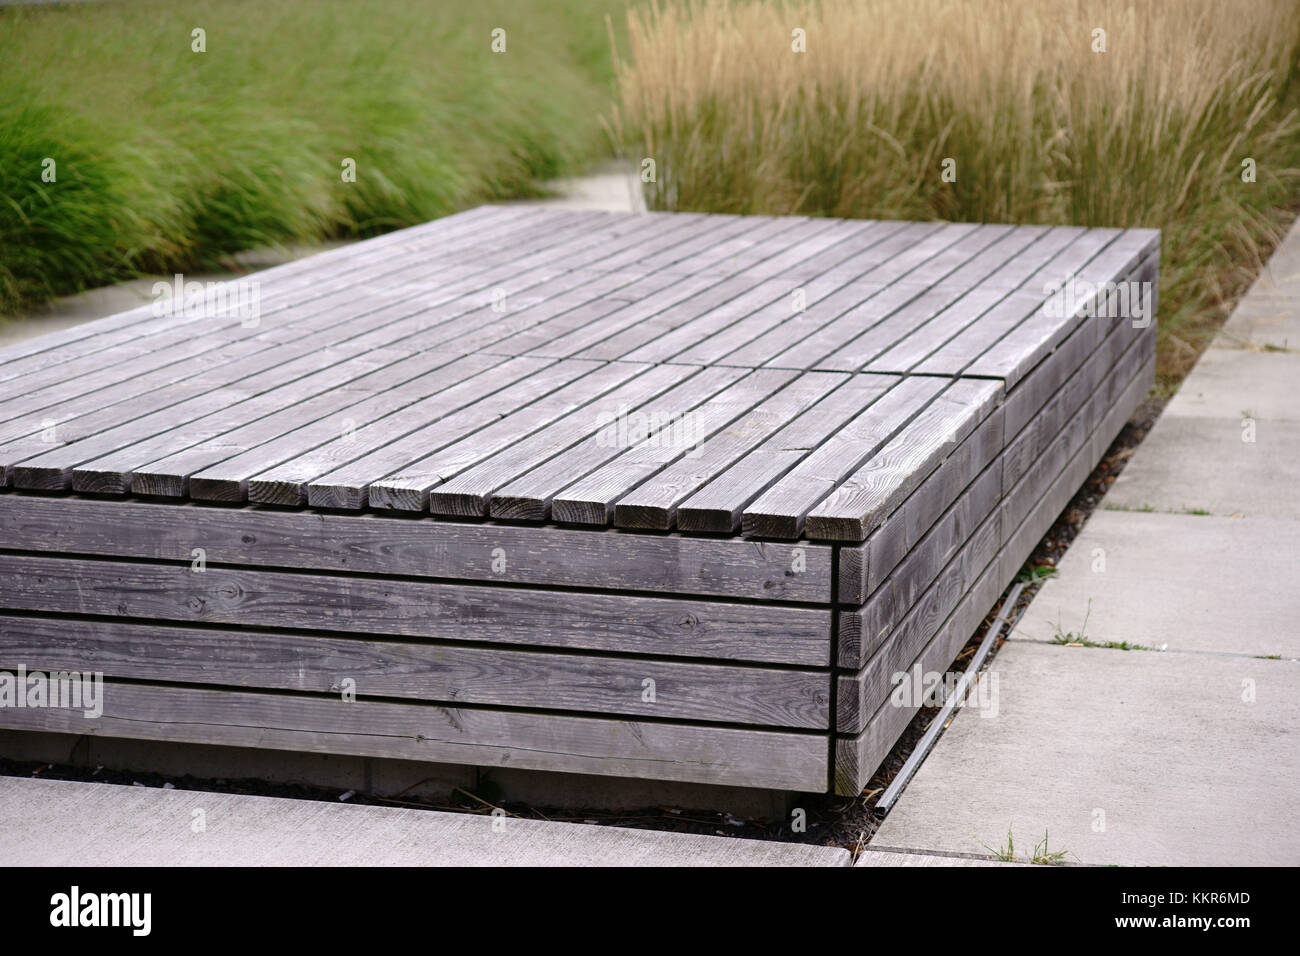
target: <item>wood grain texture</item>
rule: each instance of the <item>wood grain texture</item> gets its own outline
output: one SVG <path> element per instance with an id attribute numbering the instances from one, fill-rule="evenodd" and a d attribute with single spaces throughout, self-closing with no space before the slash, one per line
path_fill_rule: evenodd
<path id="1" fill-rule="evenodd" d="M 836 736 L 833 789 L 839 795 L 857 795 L 865 787 L 920 709 L 919 695 L 899 695 L 897 699 L 888 699 L 871 715 L 860 732 Z M 998 576 L 992 569 L 997 566 L 996 560 L 972 590 L 936 631 L 929 643 L 907 670 L 915 677 L 944 672 L 996 601 L 1002 589 L 997 585 Z"/>
<path id="2" fill-rule="evenodd" d="M 678 507 L 697 491 L 780 430 L 786 423 L 814 404 L 843 381 L 843 377 L 820 375 L 800 376 L 773 396 L 702 443 L 697 450 L 664 469 L 617 501 L 614 510 L 614 522 L 620 528 L 667 530 L 678 524 Z"/>
<path id="3" fill-rule="evenodd" d="M 556 392 L 600 368 L 598 363 L 576 360 L 557 362 L 549 360 L 519 359 L 545 363 L 513 381 L 497 379 L 500 388 L 446 415 L 439 414 L 425 424 L 403 419 L 403 426 L 417 425 L 397 438 L 390 438 L 378 448 L 307 483 L 307 502 L 314 507 L 358 510 L 373 502 L 376 507 L 421 510 L 427 500 L 427 491 L 404 492 L 398 484 L 381 488 L 378 483 L 387 476 L 399 479 L 406 469 L 418 475 L 434 453 L 468 447 L 470 437 L 494 427 L 500 432 L 516 428 L 520 420 L 504 418 L 500 408 L 526 408 L 545 397 L 551 406 L 557 402 Z M 532 411 L 534 420 L 547 414 L 547 406 Z M 438 480 L 435 473 L 428 481 Z"/>
<path id="4" fill-rule="evenodd" d="M 689 415 L 674 418 L 621 453 L 614 456 L 574 482 L 571 471 L 562 476 L 563 485 L 550 494 L 554 519 L 562 522 L 605 525 L 612 521 L 615 503 L 641 484 L 680 459 L 694 457 L 701 444 L 783 388 L 795 377 L 793 372 L 761 369 L 748 373 L 744 378 L 690 410 Z M 629 444 L 640 431 L 624 438 L 625 419 L 617 419 L 609 433 L 615 446 Z M 545 492 L 534 493 L 535 500 L 541 500 Z"/>
<path id="5" fill-rule="evenodd" d="M 815 373 L 804 373 L 810 378 L 839 376 L 843 382 L 830 394 L 802 413 L 683 502 L 678 511 L 678 526 L 686 530 L 733 533 L 741 527 L 745 509 L 802 460 L 810 449 L 817 448 L 834 436 L 843 426 L 897 383 L 897 377 L 871 375 L 841 376 L 837 373 Z"/>
<path id="6" fill-rule="evenodd" d="M 829 672 L 673 662 L 421 643 L 354 639 L 284 632 L 254 632 L 0 615 L 0 667 L 26 666 L 28 670 L 97 672 L 112 678 L 333 694 L 347 690 L 359 698 L 401 698 L 448 704 L 479 704 L 822 730 L 828 726 Z"/>
<path id="7" fill-rule="evenodd" d="M 846 592 L 843 556 L 841 554 L 841 603 L 861 605 L 848 620 L 841 618 L 840 662 L 843 667 L 859 668 L 889 634 L 898 620 L 910 610 L 951 557 L 956 555 L 986 518 L 999 508 L 1001 497 L 1001 465 L 995 458 L 960 494 L 925 533 L 909 545 L 895 543 L 902 535 L 878 534 L 868 543 L 870 575 L 857 577 L 852 583 L 854 590 Z M 865 589 L 866 597 L 856 596 Z M 877 546 L 886 541 L 884 549 Z"/>
<path id="8" fill-rule="evenodd" d="M 862 541 L 889 516 L 922 481 L 992 414 L 1001 397 L 1001 387 L 994 382 L 957 381 L 934 400 L 813 509 L 807 516 L 807 531 L 810 537 L 821 539 Z"/>
<path id="9" fill-rule="evenodd" d="M 749 601 L 830 603 L 832 555 L 830 546 L 659 535 L 637 537 L 633 548 L 621 532 L 439 522 L 431 518 L 274 511 L 126 501 L 52 498 L 0 493 L 0 537 L 7 549 L 192 563 L 195 548 L 212 564 L 436 578 L 509 584 L 730 597 Z"/>
<path id="10" fill-rule="evenodd" d="M 579 476 L 601 464 L 606 425 L 626 416 L 651 421 L 662 411 L 670 417 L 681 415 L 721 382 L 739 377 L 738 371 L 693 368 L 684 366 L 652 366 L 610 389 L 604 389 L 541 427 L 510 440 L 504 447 L 490 449 L 468 468 L 453 471 L 443 467 L 444 478 L 427 494 L 430 512 L 450 516 L 481 517 L 488 514 L 494 493 L 522 476 L 551 464 L 542 481 L 555 481 L 557 471 Z M 493 517 L 546 519 L 521 501 L 515 510 L 509 498 L 502 498 Z M 621 371 L 637 367 L 613 363 L 608 368 Z M 552 460 L 563 457 L 564 468 Z"/>
<path id="11" fill-rule="evenodd" d="M 660 655 L 819 666 L 829 664 L 830 610 L 823 609 L 573 592 L 558 597 L 527 589 L 209 567 L 199 574 L 189 567 L 0 554 L 0 573 L 9 583 L 2 602 L 5 609 L 273 628 L 309 627 L 317 630 Z"/>
<path id="12" fill-rule="evenodd" d="M 972 534 L 960 552 L 954 556 L 886 637 L 876 642 L 876 650 L 857 673 L 840 675 L 837 697 L 837 729 L 843 733 L 855 734 L 887 699 L 915 657 L 927 645 L 989 565 L 995 561 L 1000 541 L 999 515 L 995 510 Z"/>
<path id="13" fill-rule="evenodd" d="M 270 283 L 261 300 L 268 315 L 390 272 L 409 268 L 416 258 L 433 252 L 446 253 L 455 248 L 481 248 L 485 224 L 491 234 L 520 236 L 529 224 L 541 225 L 543 216 L 512 212 L 504 207 L 484 207 L 467 213 L 291 262 L 258 273 Z M 165 326 L 145 324 L 160 317 L 151 303 L 112 316 L 6 346 L 0 350 L 0 381 L 7 381 L 66 358 L 102 351 L 132 337 L 193 322 L 188 331 L 225 316 L 225 309 L 199 316 L 188 315 L 184 307 L 200 300 L 196 294 L 171 305 Z M 566 218 L 559 226 L 576 220 Z M 326 277 L 337 281 L 322 281 Z"/>
<path id="14" fill-rule="evenodd" d="M 544 713 L 360 700 L 348 704 L 332 698 L 161 686 L 105 683 L 103 716 L 92 720 L 67 709 L 0 708 L 0 728 L 17 729 L 315 753 L 344 754 L 410 760 L 807 791 L 823 790 L 829 773 L 827 739 L 821 734 L 556 715 Z"/>
<path id="15" fill-rule="evenodd" d="M 793 539 L 801 535 L 807 514 L 836 489 L 944 390 L 946 383 L 941 379 L 915 378 L 901 380 L 786 473 L 744 511 L 742 525 L 745 535 Z"/>
<path id="16" fill-rule="evenodd" d="M 74 403 L 76 408 L 101 410 L 106 395 L 112 404 L 147 391 L 153 384 L 185 381 L 185 366 L 216 359 L 222 365 L 231 352 L 244 348 L 262 349 L 275 355 L 307 335 L 320 336 L 317 347 L 357 337 L 356 320 L 363 317 L 374 331 L 396 319 L 429 312 L 436 305 L 445 320 L 458 312 L 446 313 L 446 304 L 494 279 L 494 271 L 481 265 L 457 266 L 457 258 L 472 251 L 484 256 L 501 249 L 471 246 L 455 256 L 446 249 L 430 263 L 421 260 L 386 262 L 376 270 L 353 270 L 312 285 L 281 306 L 273 305 L 285 297 L 277 285 L 268 290 L 253 321 L 242 321 L 219 302 L 199 301 L 198 318 L 170 313 L 148 320 L 138 320 L 117 334 L 85 340 L 95 345 L 94 351 L 78 360 L 81 366 L 65 360 L 70 349 L 50 350 L 44 378 L 25 375 L 10 384 L 23 392 L 19 402 L 0 405 L 0 415 L 12 415 L 17 408 L 45 417 Z M 567 217 L 555 232 L 543 232 L 541 220 L 530 230 L 511 233 L 512 249 L 503 261 L 538 248 L 560 256 L 576 243 L 591 242 L 590 229 L 582 236 Z M 187 337 L 175 336 L 176 325 L 194 325 Z M 241 368 L 227 367 L 227 382 L 240 378 Z M 608 223 L 602 231 L 610 240 L 620 227 Z M 121 343 L 104 342 L 125 337 Z"/>

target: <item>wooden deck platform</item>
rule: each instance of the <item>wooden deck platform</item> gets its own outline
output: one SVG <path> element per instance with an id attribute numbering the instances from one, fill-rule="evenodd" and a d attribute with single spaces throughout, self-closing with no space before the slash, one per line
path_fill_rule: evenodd
<path id="1" fill-rule="evenodd" d="M 488 206 L 254 275 L 261 307 L 255 316 L 193 296 L 166 311 L 146 307 L 0 350 L 0 671 L 91 671 L 105 674 L 104 713 L 0 705 L 0 727 L 625 776 L 787 790 L 858 792 L 916 711 L 889 701 L 899 673 L 945 670 L 1147 391 L 1152 377 L 1159 234 L 1153 231 L 669 214 L 626 215 Z"/>

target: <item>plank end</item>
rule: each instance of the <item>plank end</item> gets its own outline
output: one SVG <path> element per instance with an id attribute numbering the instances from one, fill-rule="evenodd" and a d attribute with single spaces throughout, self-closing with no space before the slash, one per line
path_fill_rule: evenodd
<path id="1" fill-rule="evenodd" d="M 135 494 L 181 497 L 185 495 L 187 482 L 184 477 L 176 475 L 158 474 L 143 472 L 134 472 L 130 477 L 130 491 Z"/>
<path id="2" fill-rule="evenodd" d="M 858 543 L 865 541 L 869 530 L 868 523 L 865 519 L 842 516 L 820 515 L 809 515 L 806 524 L 806 532 L 810 538 Z"/>
<path id="3" fill-rule="evenodd" d="M 242 481 L 235 479 L 197 476 L 193 476 L 189 481 L 189 493 L 192 498 L 203 500 L 226 502 L 240 502 L 245 500 L 245 487 Z"/>
<path id="4" fill-rule="evenodd" d="M 803 531 L 801 517 L 796 515 L 765 514 L 761 513 L 745 512 L 742 517 L 741 527 L 743 536 L 785 539 L 797 539 Z"/>
<path id="5" fill-rule="evenodd" d="M 368 499 L 367 490 L 361 487 L 338 485 L 320 485 L 308 484 L 306 492 L 307 504 L 312 507 L 357 510 L 366 507 Z"/>
<path id="6" fill-rule="evenodd" d="M 99 494 L 126 494 L 130 489 L 131 474 L 129 472 L 105 471 L 93 469 L 74 469 L 72 476 L 72 489 L 77 492 Z"/>
<path id="7" fill-rule="evenodd" d="M 488 512 L 491 517 L 506 520 L 545 521 L 549 515 L 546 500 L 534 497 L 494 496 L 490 500 Z"/>
<path id="8" fill-rule="evenodd" d="M 295 506 L 304 504 L 306 500 L 302 485 L 297 481 L 249 480 L 247 491 L 247 497 L 250 502 L 267 504 L 290 505 Z"/>
<path id="9" fill-rule="evenodd" d="M 619 504 L 615 506 L 614 523 L 617 527 L 632 529 L 671 531 L 675 513 L 674 509 L 656 506 Z"/>
<path id="10" fill-rule="evenodd" d="M 453 517 L 485 517 L 488 512 L 488 501 L 485 496 L 474 493 L 435 491 L 428 494 L 428 509 L 432 514 Z"/>
<path id="11" fill-rule="evenodd" d="M 565 523 L 607 525 L 612 517 L 610 506 L 606 502 L 587 501 L 572 499 L 555 498 L 552 503 L 552 516 L 555 521 Z"/>
<path id="12" fill-rule="evenodd" d="M 414 511 L 424 510 L 427 498 L 425 493 L 415 489 L 376 483 L 368 487 L 368 503 L 372 508 Z"/>
<path id="13" fill-rule="evenodd" d="M 698 532 L 721 533 L 731 533 L 735 531 L 736 522 L 735 516 L 730 510 L 715 508 L 693 508 L 684 507 L 678 510 L 677 525 L 680 530 Z"/>
<path id="14" fill-rule="evenodd" d="M 16 465 L 12 469 L 11 478 L 12 486 L 19 489 L 38 490 L 65 490 L 68 486 L 68 476 L 65 469 L 56 467 Z"/>

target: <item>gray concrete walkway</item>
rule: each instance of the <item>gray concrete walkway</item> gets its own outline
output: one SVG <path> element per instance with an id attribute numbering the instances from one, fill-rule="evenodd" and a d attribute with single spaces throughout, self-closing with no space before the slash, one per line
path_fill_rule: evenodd
<path id="1" fill-rule="evenodd" d="M 1005 846 L 1009 830 L 1018 848 L 1028 848 L 1048 834 L 1049 850 L 1065 849 L 1071 863 L 1152 865 L 1300 865 L 1300 571 L 1300 228 L 1297 224 L 1080 534 L 992 664 L 1000 689 L 996 717 L 965 711 L 952 723 L 872 842 L 873 847 L 978 855 Z M 1113 642 L 1152 648 L 1123 650 L 1094 646 Z"/>
<path id="2" fill-rule="evenodd" d="M 676 866 L 849 866 L 850 854 L 846 849 L 490 816 L 217 793 L 0 776 L 0 866 Z"/>

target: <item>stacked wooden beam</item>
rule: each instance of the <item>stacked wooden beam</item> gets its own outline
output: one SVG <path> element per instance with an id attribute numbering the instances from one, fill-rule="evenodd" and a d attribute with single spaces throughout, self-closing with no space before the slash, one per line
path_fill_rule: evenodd
<path id="1" fill-rule="evenodd" d="M 0 576 L 0 668 L 101 671 L 109 681 L 103 716 L 0 707 L 0 726 L 811 791 L 860 789 L 915 711 L 888 700 L 900 673 L 945 669 L 1140 400 L 1150 381 L 1154 324 L 1129 290 L 1155 288 L 1159 234 L 1146 231 L 660 214 L 629 216 L 487 207 L 260 274 L 260 315 L 175 301 L 168 315 L 147 307 L 0 351 Z"/>

